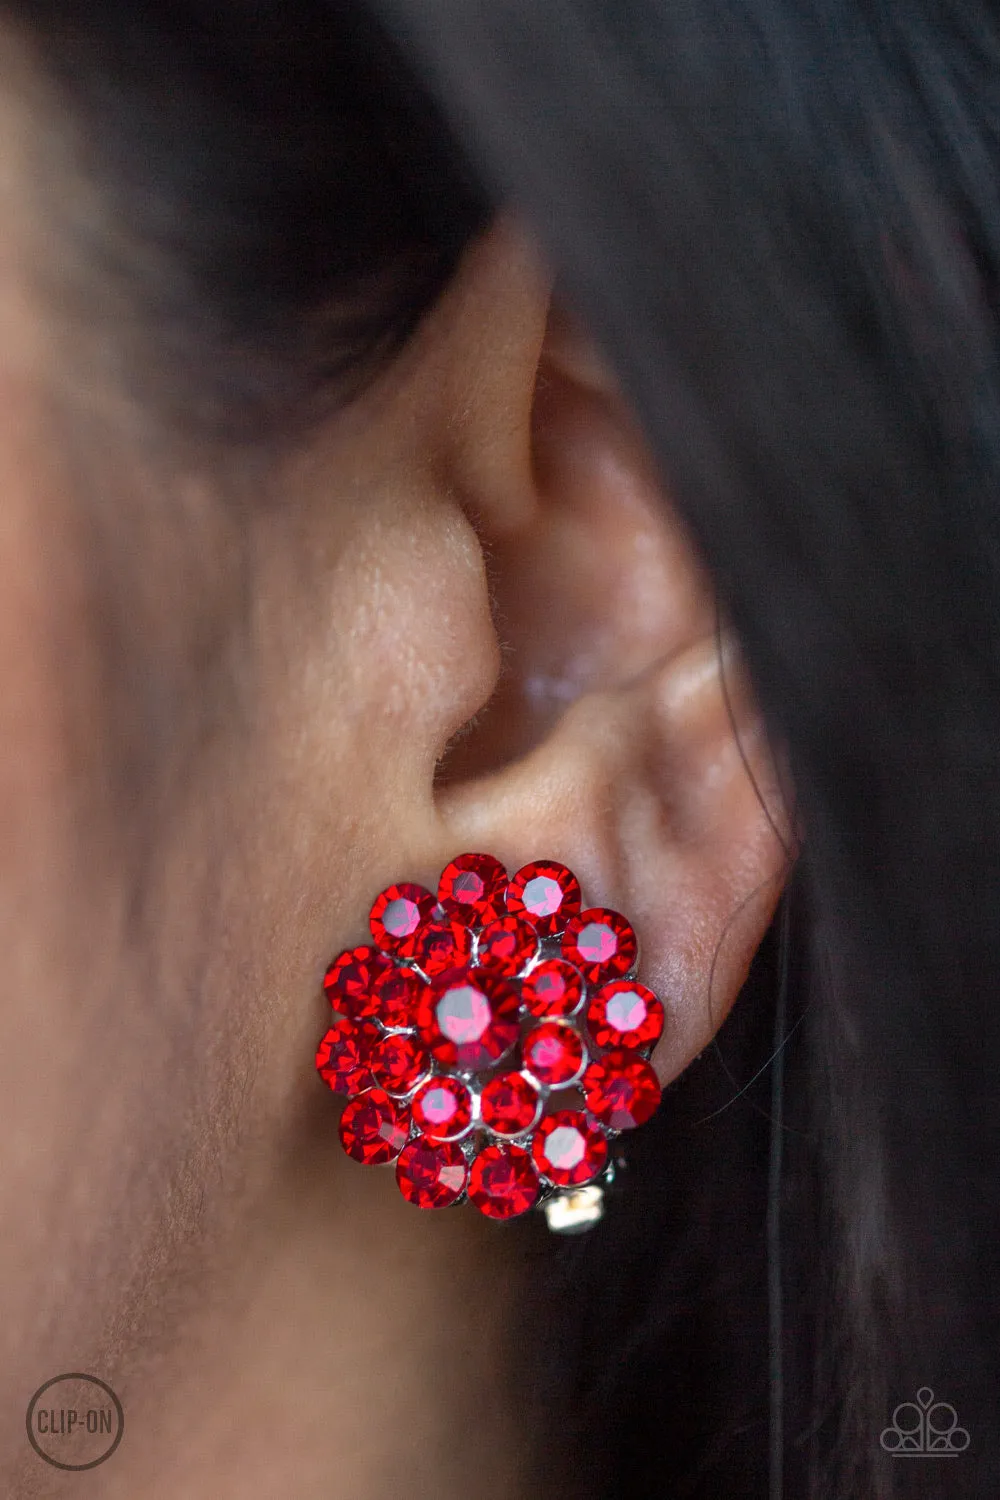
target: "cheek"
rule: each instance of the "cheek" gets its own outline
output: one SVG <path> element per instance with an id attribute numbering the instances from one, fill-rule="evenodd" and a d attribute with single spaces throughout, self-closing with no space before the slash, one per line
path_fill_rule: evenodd
<path id="1" fill-rule="evenodd" d="M 8 1229 L 0 1239 L 0 1339 L 8 1357 L 0 1362 L 0 1408 L 8 1416 L 17 1406 L 3 1382 L 22 1379 L 80 1338 L 85 1348 L 131 1273 L 126 1239 L 113 1246 L 114 1220 L 121 1222 L 122 1185 L 132 1179 L 135 1151 L 146 1139 L 141 1101 L 142 1045 L 135 1022 L 135 994 L 122 961 L 126 897 L 114 860 L 106 775 L 94 731 L 98 676 L 89 639 L 81 624 L 84 590 L 65 521 L 64 495 L 32 439 L 37 415 L 27 403 L 5 416 L 6 439 L 0 446 L 0 851 L 0 951 L 3 955 L 0 1015 L 0 1220 Z M 105 1276 L 102 1267 L 117 1262 L 116 1276 Z"/>
<path id="2" fill-rule="evenodd" d="M 428 498 L 369 508 L 350 519 L 337 546 L 298 518 L 252 551 L 250 613 L 233 607 L 226 686 L 191 673 L 185 713 L 193 729 L 181 763 L 149 746 L 143 839 L 121 836 L 136 820 L 109 793 L 102 683 L 69 584 L 79 560 L 67 544 L 65 577 L 55 565 L 51 525 L 43 546 L 37 481 L 19 510 L 9 485 L 0 524 L 0 933 L 7 975 L 0 1024 L 0 1093 L 4 1148 L 0 1179 L 0 1221 L 18 1228 L 0 1248 L 0 1320 L 11 1369 L 23 1371 L 26 1348 L 50 1374 L 64 1356 L 95 1344 L 127 1288 L 180 1251 L 247 1141 L 279 1141 L 297 1119 L 323 1012 L 319 978 L 336 948 L 362 939 L 367 903 L 385 880 L 413 873 L 436 841 L 433 772 L 446 743 L 492 694 L 500 664 L 480 549 L 458 509 Z M 150 639 L 145 687 L 153 700 L 181 701 L 162 642 Z M 189 584 L 158 580 L 179 606 L 190 588 Z"/>
<path id="3" fill-rule="evenodd" d="M 393 878 L 425 878 L 429 848 L 437 859 L 440 832 L 434 794 L 434 770 L 449 739 L 490 698 L 501 665 L 479 543 L 458 508 L 418 497 L 355 506 L 332 545 L 319 523 L 297 528 L 258 547 L 252 663 L 247 676 L 245 733 L 225 737 L 173 829 L 163 865 L 169 881 L 158 913 L 162 932 L 169 917 L 183 952 L 192 926 L 209 927 L 210 969 L 198 981 L 229 1041 L 225 1045 L 266 1061 L 256 1069 L 253 1112 L 280 1133 L 290 1092 L 315 1082 L 302 1060 L 311 1059 L 324 1013 L 320 982 L 324 967 L 339 949 L 365 940 L 368 909 L 375 893 Z M 191 850 L 215 876 L 215 890 L 200 890 Z"/>

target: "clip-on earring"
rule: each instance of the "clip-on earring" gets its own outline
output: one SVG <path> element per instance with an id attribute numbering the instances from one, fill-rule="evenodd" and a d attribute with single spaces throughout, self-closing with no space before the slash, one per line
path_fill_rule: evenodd
<path id="1" fill-rule="evenodd" d="M 487 1217 L 506 1221 L 538 1206 L 556 1232 L 583 1230 L 603 1216 L 604 1194 L 617 1169 L 612 1144 L 620 1133 L 646 1122 L 660 1104 L 661 1088 L 648 1059 L 664 1025 L 664 1007 L 650 989 L 634 980 L 639 948 L 633 928 L 619 913 L 603 908 L 583 910 L 579 881 L 557 861 L 532 861 L 510 879 L 501 863 L 487 854 L 463 854 L 446 866 L 435 895 L 416 883 L 395 884 L 378 894 L 369 916 L 373 942 L 341 953 L 329 966 L 323 983 L 335 1016 L 317 1051 L 316 1065 L 325 1084 L 348 1098 L 338 1129 L 346 1154 L 367 1165 L 395 1163 L 397 1185 L 409 1203 L 433 1209 L 469 1201 Z"/>

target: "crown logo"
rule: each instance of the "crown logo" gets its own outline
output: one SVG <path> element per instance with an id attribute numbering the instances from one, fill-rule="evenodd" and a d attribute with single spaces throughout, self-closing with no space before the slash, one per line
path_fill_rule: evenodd
<path id="1" fill-rule="evenodd" d="M 954 1457 L 967 1449 L 970 1442 L 970 1433 L 958 1425 L 957 1412 L 948 1402 L 935 1402 L 934 1391 L 924 1386 L 916 1392 L 916 1402 L 901 1402 L 894 1410 L 891 1424 L 880 1433 L 880 1447 L 894 1457 Z"/>

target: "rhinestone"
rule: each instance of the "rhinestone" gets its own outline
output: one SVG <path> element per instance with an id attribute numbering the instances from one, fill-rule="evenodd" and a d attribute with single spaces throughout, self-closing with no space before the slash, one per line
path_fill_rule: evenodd
<path id="1" fill-rule="evenodd" d="M 529 924 L 514 916 L 508 915 L 486 926 L 480 934 L 477 953 L 477 962 L 479 966 L 492 972 L 514 976 L 520 973 L 526 965 L 536 956 L 538 949 L 538 934 Z"/>
<path id="2" fill-rule="evenodd" d="M 580 912 L 581 904 L 581 892 L 578 880 L 568 868 L 559 863 L 551 861 L 535 861 L 523 867 L 512 879 L 507 897 L 508 910 L 530 922 L 541 936 L 552 936 L 562 931 L 570 919 Z"/>
<path id="3" fill-rule="evenodd" d="M 453 1141 L 465 1135 L 471 1126 L 473 1104 L 471 1092 L 467 1085 L 457 1079 L 445 1075 L 430 1078 L 419 1088 L 412 1101 L 411 1109 L 414 1122 L 420 1132 L 431 1139 Z"/>
<path id="4" fill-rule="evenodd" d="M 532 1156 L 537 1169 L 552 1182 L 561 1186 L 579 1185 L 590 1181 L 604 1169 L 608 1158 L 608 1140 L 599 1125 L 580 1111 L 562 1110 L 547 1116 L 541 1121 L 532 1144 Z"/>
<path id="5" fill-rule="evenodd" d="M 574 1029 L 557 1021 L 543 1023 L 533 1028 L 523 1040 L 523 1066 L 541 1085 L 555 1088 L 567 1086 L 579 1078 L 586 1063 L 586 1054 L 580 1036 Z"/>
<path id="6" fill-rule="evenodd" d="M 618 1047 L 637 1049 L 653 1045 L 663 1032 L 664 1012 L 662 1004 L 650 989 L 633 981 L 618 980 L 605 985 L 592 996 L 587 1012 L 588 1029 L 596 1044 L 601 1048 Z"/>
<path id="7" fill-rule="evenodd" d="M 332 1009 L 354 1021 L 375 1015 L 377 1007 L 374 990 L 380 977 L 391 970 L 390 960 L 376 948 L 365 945 L 341 953 L 328 967 L 324 980 L 324 988 Z"/>
<path id="8" fill-rule="evenodd" d="M 659 1106 L 662 1093 L 656 1074 L 648 1062 L 637 1053 L 623 1049 L 613 1049 L 592 1062 L 584 1073 L 581 1085 L 589 1109 L 604 1124 L 616 1130 L 635 1128 L 649 1119 Z"/>
<path id="9" fill-rule="evenodd" d="M 432 977 L 463 966 L 469 961 L 472 949 L 472 938 L 469 928 L 460 922 L 441 919 L 428 922 L 417 932 L 412 958 L 427 976 Z"/>
<path id="10" fill-rule="evenodd" d="M 522 1073 L 512 1072 L 495 1077 L 483 1089 L 480 1101 L 483 1123 L 496 1133 L 505 1136 L 519 1135 L 533 1127 L 541 1111 L 541 1098 L 536 1087 Z"/>
<path id="11" fill-rule="evenodd" d="M 423 887 L 412 883 L 403 883 L 390 886 L 377 897 L 370 914 L 370 926 L 375 943 L 380 948 L 401 958 L 412 958 L 422 928 L 430 919 L 436 903 L 433 895 Z"/>
<path id="12" fill-rule="evenodd" d="M 538 1200 L 541 1190 L 541 1184 L 530 1154 L 519 1147 L 490 1145 L 483 1149 L 472 1164 L 469 1177 L 469 1198 L 486 1217 L 503 1220 L 515 1217 L 531 1209 Z"/>
<path id="13" fill-rule="evenodd" d="M 497 919 L 504 914 L 508 882 L 507 874 L 502 864 L 490 855 L 467 853 L 452 861 L 442 873 L 438 891 L 438 899 L 449 916 L 467 924 L 478 926 Z"/>
<path id="14" fill-rule="evenodd" d="M 538 1018 L 570 1015 L 578 1008 L 583 996 L 583 980 L 579 972 L 563 960 L 551 959 L 541 963 L 525 977 L 522 987 L 522 1000 L 529 1014 Z"/>
<path id="15" fill-rule="evenodd" d="M 377 1086 L 394 1095 L 407 1095 L 430 1070 L 430 1059 L 427 1050 L 415 1036 L 402 1032 L 395 1032 L 381 1038 L 372 1048 L 369 1059 L 370 1070 Z"/>
<path id="16" fill-rule="evenodd" d="M 316 1055 L 316 1066 L 323 1081 L 335 1092 L 349 1095 L 360 1094 L 373 1086 L 373 1080 L 368 1065 L 368 1059 L 372 1048 L 379 1039 L 379 1034 L 374 1026 L 369 1023 L 354 1024 L 349 1021 L 338 1021 L 326 1032 L 319 1045 Z"/>
<path id="17" fill-rule="evenodd" d="M 409 1114 L 405 1107 L 400 1105 L 379 1088 L 370 1091 L 348 1102 L 343 1111 L 339 1126 L 340 1139 L 347 1154 L 363 1164 L 378 1165 L 393 1161 L 399 1154 L 406 1142 L 409 1132 Z"/>
<path id="18" fill-rule="evenodd" d="M 411 1029 L 415 1026 L 418 1007 L 425 987 L 424 981 L 411 970 L 393 965 L 380 978 L 376 984 L 377 1018 L 387 1030 Z"/>
<path id="19" fill-rule="evenodd" d="M 580 969 L 587 980 L 593 983 L 599 983 L 624 976 L 633 965 L 637 952 L 637 941 L 633 929 L 623 916 L 609 909 L 595 908 L 579 913 L 568 925 L 562 941 L 563 957 Z"/>
<path id="20" fill-rule="evenodd" d="M 418 1029 L 439 1064 L 468 1072 L 482 1071 L 497 1062 L 516 1042 L 519 1032 L 520 995 L 515 985 L 474 968 L 467 971 L 457 970 L 434 981 L 425 992 L 418 1014 Z"/>
<path id="21" fill-rule="evenodd" d="M 456 1202 L 464 1190 L 468 1173 L 466 1159 L 460 1147 L 452 1143 L 428 1140 L 418 1136 L 405 1145 L 396 1162 L 396 1179 L 402 1195 L 417 1207 L 428 1209 L 447 1207 Z"/>

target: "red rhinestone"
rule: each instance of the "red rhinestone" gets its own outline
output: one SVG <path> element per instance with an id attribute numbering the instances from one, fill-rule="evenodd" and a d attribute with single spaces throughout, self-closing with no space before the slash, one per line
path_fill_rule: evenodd
<path id="1" fill-rule="evenodd" d="M 631 925 L 617 912 L 602 908 L 594 908 L 578 914 L 569 924 L 562 941 L 563 957 L 579 968 L 589 982 L 598 983 L 624 976 L 633 965 L 637 952 L 637 940 Z"/>
<path id="2" fill-rule="evenodd" d="M 618 980 L 605 985 L 591 998 L 587 1013 L 587 1023 L 591 1035 L 599 1048 L 622 1047 L 632 1049 L 646 1047 L 656 1042 L 662 1033 L 664 1024 L 664 1011 L 661 1002 L 649 988 L 633 981 Z"/>
<path id="3" fill-rule="evenodd" d="M 340 1118 L 339 1133 L 344 1150 L 354 1159 L 364 1164 L 377 1165 L 393 1161 L 399 1154 L 408 1139 L 410 1122 L 408 1110 L 393 1100 L 382 1090 L 376 1088 L 348 1102 Z"/>
<path id="4" fill-rule="evenodd" d="M 372 1087 L 373 1080 L 368 1067 L 369 1052 L 379 1038 L 376 1028 L 368 1022 L 358 1025 L 346 1020 L 335 1023 L 326 1033 L 320 1043 L 316 1055 L 316 1066 L 324 1082 L 336 1093 L 359 1094 Z"/>
<path id="5" fill-rule="evenodd" d="M 497 1062 L 516 1041 L 519 1033 L 520 994 L 516 986 L 474 968 L 440 977 L 427 987 L 418 1012 L 418 1029 L 434 1056 L 442 1065 L 468 1072 L 481 1071 Z"/>
<path id="6" fill-rule="evenodd" d="M 512 879 L 507 897 L 508 910 L 530 922 L 541 936 L 552 936 L 562 931 L 570 919 L 580 912 L 581 904 L 581 889 L 578 881 L 571 871 L 562 864 L 551 861 L 536 861 L 524 866 Z"/>
<path id="7" fill-rule="evenodd" d="M 468 1131 L 472 1120 L 472 1094 L 467 1085 L 457 1079 L 444 1075 L 429 1079 L 419 1088 L 412 1101 L 411 1109 L 414 1122 L 423 1135 L 435 1140 L 456 1140 Z"/>
<path id="8" fill-rule="evenodd" d="M 540 964 L 524 979 L 522 987 L 522 1000 L 529 1014 L 539 1018 L 553 1016 L 568 1016 L 576 1010 L 583 996 L 583 980 L 579 972 L 563 960 L 551 959 Z"/>
<path id="9" fill-rule="evenodd" d="M 484 1148 L 473 1162 L 469 1177 L 469 1198 L 485 1216 L 496 1219 L 510 1219 L 530 1210 L 539 1199 L 541 1184 L 530 1154 L 519 1147 L 490 1145 Z"/>
<path id="10" fill-rule="evenodd" d="M 419 936 L 420 929 L 428 922 L 436 904 L 434 896 L 422 886 L 410 883 L 391 885 L 378 895 L 370 913 L 370 926 L 375 943 L 380 948 L 401 958 L 412 958 Z"/>
<path id="11" fill-rule="evenodd" d="M 573 1082 L 579 1077 L 586 1062 L 586 1054 L 579 1034 L 569 1026 L 554 1021 L 543 1023 L 533 1028 L 523 1040 L 523 1065 L 538 1082 L 549 1087 L 563 1087 Z"/>
<path id="12" fill-rule="evenodd" d="M 456 1202 L 465 1188 L 468 1172 L 467 1162 L 460 1147 L 450 1142 L 434 1142 L 417 1136 L 405 1145 L 396 1163 L 396 1179 L 402 1195 L 417 1207 L 428 1209 L 446 1207 Z"/>
<path id="13" fill-rule="evenodd" d="M 529 924 L 514 916 L 508 915 L 486 926 L 479 936 L 477 963 L 481 967 L 496 973 L 517 975 L 538 952 L 538 934 Z"/>
<path id="14" fill-rule="evenodd" d="M 608 1160 L 608 1141 L 601 1128 L 581 1111 L 561 1110 L 547 1116 L 541 1121 L 532 1144 L 533 1161 L 540 1173 L 558 1186 L 579 1185 L 590 1181 L 602 1171 Z"/>
<path id="15" fill-rule="evenodd" d="M 483 1088 L 480 1102 L 483 1122 L 496 1133 L 505 1136 L 515 1136 L 532 1128 L 540 1113 L 541 1099 L 536 1087 L 520 1072 L 512 1072 L 494 1078 Z"/>
<path id="16" fill-rule="evenodd" d="M 377 1004 L 377 1018 L 387 1030 L 408 1029 L 415 1027 L 418 1007 L 426 983 L 412 970 L 391 965 L 378 981 L 375 988 Z"/>
<path id="17" fill-rule="evenodd" d="M 365 945 L 344 952 L 329 965 L 324 980 L 324 988 L 333 1009 L 355 1021 L 376 1014 L 377 1004 L 373 991 L 379 978 L 390 969 L 390 961 L 378 949 Z"/>
<path id="18" fill-rule="evenodd" d="M 415 1036 L 404 1032 L 395 1032 L 381 1038 L 372 1048 L 369 1059 L 369 1066 L 376 1085 L 392 1095 L 407 1095 L 430 1070 L 430 1059 L 426 1049 Z"/>
<path id="19" fill-rule="evenodd" d="M 655 1073 L 650 1064 L 637 1053 L 623 1049 L 613 1049 L 591 1063 L 584 1073 L 581 1086 L 589 1109 L 601 1121 L 615 1130 L 626 1130 L 642 1124 L 654 1114 L 660 1103 L 662 1091 Z"/>
<path id="20" fill-rule="evenodd" d="M 472 947 L 472 938 L 469 928 L 458 921 L 434 920 L 419 928 L 412 957 L 424 973 L 430 977 L 464 966 L 470 958 Z"/>
<path id="21" fill-rule="evenodd" d="M 467 853 L 452 861 L 442 873 L 438 890 L 438 899 L 450 917 L 468 924 L 478 926 L 497 919 L 504 914 L 508 882 L 507 871 L 492 855 Z"/>

